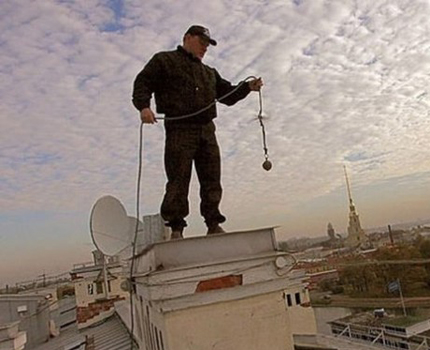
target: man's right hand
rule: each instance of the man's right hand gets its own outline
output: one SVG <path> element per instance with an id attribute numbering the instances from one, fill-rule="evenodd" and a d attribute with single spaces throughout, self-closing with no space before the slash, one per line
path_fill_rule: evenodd
<path id="1" fill-rule="evenodd" d="M 157 121 L 154 114 L 150 108 L 144 108 L 140 113 L 141 121 L 146 124 L 152 124 L 157 123 Z"/>

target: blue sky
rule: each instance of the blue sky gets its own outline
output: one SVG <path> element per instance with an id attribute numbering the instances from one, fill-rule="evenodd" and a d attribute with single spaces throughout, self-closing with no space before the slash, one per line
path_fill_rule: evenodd
<path id="1" fill-rule="evenodd" d="M 1 122 L 0 159 L 0 286 L 41 274 L 67 271 L 76 263 L 90 260 L 91 242 L 88 223 L 91 207 L 100 196 L 110 194 L 120 198 L 130 215 L 134 214 L 139 126 L 138 114 L 130 103 L 133 80 L 148 59 L 157 51 L 174 49 L 191 23 L 209 26 L 219 45 L 209 49 L 205 62 L 217 68 L 223 77 L 236 82 L 250 75 L 262 76 L 265 82 L 263 92 L 268 148 L 274 167 L 269 173 L 262 169 L 263 156 L 260 127 L 255 118 L 258 112 L 257 93 L 232 107 L 218 106 L 217 132 L 223 156 L 223 211 L 228 218 L 225 229 L 237 230 L 281 224 L 277 232 L 281 238 L 322 235 L 330 221 L 338 233 L 346 231 L 348 214 L 343 165 L 347 167 L 353 187 L 353 196 L 364 227 L 372 227 L 430 217 L 429 81 L 430 61 L 430 5 L 425 0 L 359 0 L 283 0 L 193 1 L 81 0 L 71 1 L 49 0 L 3 0 L 0 4 L 0 117 Z M 142 213 L 157 213 L 164 189 L 163 150 L 164 137 L 162 123 L 144 129 L 144 160 L 142 186 Z M 186 236 L 201 235 L 206 231 L 198 212 L 198 185 L 194 177 L 190 196 L 192 212 Z"/>

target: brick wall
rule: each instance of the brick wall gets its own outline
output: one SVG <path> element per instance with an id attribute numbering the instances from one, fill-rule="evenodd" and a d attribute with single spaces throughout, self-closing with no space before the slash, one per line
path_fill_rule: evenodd
<path id="1" fill-rule="evenodd" d="M 89 304 L 87 307 L 77 307 L 77 320 L 78 324 L 80 323 L 84 323 L 103 312 L 109 311 L 112 307 L 113 309 L 115 301 L 126 299 L 123 297 L 118 297 L 120 296 L 114 298 L 106 300 L 99 300 Z"/>

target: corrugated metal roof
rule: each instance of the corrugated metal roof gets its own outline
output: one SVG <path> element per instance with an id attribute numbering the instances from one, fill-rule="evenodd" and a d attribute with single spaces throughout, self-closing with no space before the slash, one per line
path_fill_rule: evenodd
<path id="1" fill-rule="evenodd" d="M 81 330 L 77 330 L 77 325 L 73 324 L 63 329 L 58 337 L 54 338 L 32 350 L 63 350 L 73 344 L 78 344 L 81 340 L 84 341 L 86 336 L 94 336 L 95 350 L 130 350 L 130 337 L 127 330 L 117 315 L 114 315 L 101 324 Z M 133 349 L 139 349 L 135 343 Z"/>
<path id="2" fill-rule="evenodd" d="M 57 328 L 62 329 L 75 322 L 76 322 L 76 300 L 74 296 L 71 296 L 58 300 L 58 309 L 51 312 L 51 316 Z"/>

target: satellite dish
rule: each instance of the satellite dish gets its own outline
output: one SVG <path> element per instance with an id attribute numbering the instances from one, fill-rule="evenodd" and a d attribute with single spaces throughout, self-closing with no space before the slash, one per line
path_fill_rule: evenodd
<path id="1" fill-rule="evenodd" d="M 281 256 L 280 256 L 276 258 L 275 263 L 276 267 L 280 269 L 285 267 L 288 266 L 288 261 L 285 257 Z"/>
<path id="2" fill-rule="evenodd" d="M 289 254 L 288 255 L 278 256 L 275 260 L 275 265 L 278 269 L 277 274 L 281 276 L 284 275 L 292 270 L 296 263 L 296 260 L 293 255 Z"/>
<path id="3" fill-rule="evenodd" d="M 115 255 L 119 255 L 123 259 L 130 259 L 133 255 L 133 242 L 135 238 L 136 232 L 137 228 L 137 233 L 135 245 L 136 245 L 134 254 L 136 254 L 149 244 L 149 242 L 143 234 L 143 222 L 134 217 L 128 216 L 128 228 L 124 234 L 124 240 L 129 243 Z"/>
<path id="4" fill-rule="evenodd" d="M 128 217 L 125 209 L 121 202 L 114 197 L 108 195 L 97 200 L 92 209 L 90 220 L 90 230 L 92 239 L 95 246 L 106 256 L 113 256 L 118 255 L 122 256 L 130 251 L 129 256 L 131 256 L 131 248 L 134 237 L 135 227 L 136 219 Z"/>

